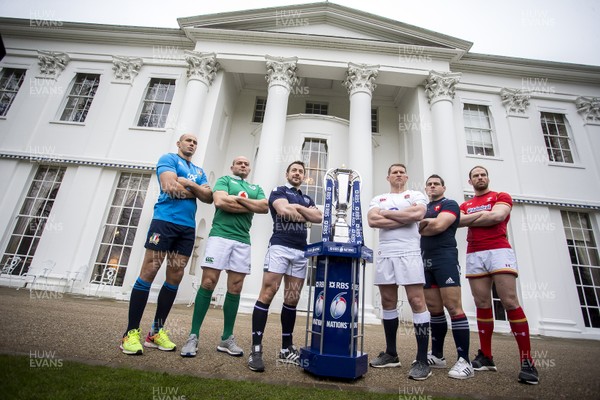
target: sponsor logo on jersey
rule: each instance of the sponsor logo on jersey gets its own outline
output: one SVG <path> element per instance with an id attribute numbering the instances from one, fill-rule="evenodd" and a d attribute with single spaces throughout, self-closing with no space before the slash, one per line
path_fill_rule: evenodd
<path id="1" fill-rule="evenodd" d="M 246 191 L 240 191 L 238 194 L 238 196 L 244 198 L 248 198 L 248 195 Z"/>
<path id="2" fill-rule="evenodd" d="M 467 208 L 467 214 L 476 213 L 474 212 L 483 211 L 487 211 L 492 209 L 492 205 L 490 204 L 484 204 L 486 205 L 482 205 L 474 207 Z"/>
<path id="3" fill-rule="evenodd" d="M 434 207 L 434 210 L 437 212 L 439 212 L 441 208 L 441 205 L 438 205 Z"/>

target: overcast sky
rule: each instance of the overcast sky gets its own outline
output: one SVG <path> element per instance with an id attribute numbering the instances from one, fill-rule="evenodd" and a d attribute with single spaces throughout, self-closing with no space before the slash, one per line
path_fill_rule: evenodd
<path id="1" fill-rule="evenodd" d="M 474 43 L 471 52 L 600 66 L 600 2 L 595 0 L 393 0 L 334 0 L 335 3 L 463 39 Z M 317 2 L 302 0 L 255 0 L 249 1 L 227 0 L 0 0 L 0 16 L 42 20 L 52 20 L 178 28 L 177 18 L 254 8 L 272 7 Z"/>

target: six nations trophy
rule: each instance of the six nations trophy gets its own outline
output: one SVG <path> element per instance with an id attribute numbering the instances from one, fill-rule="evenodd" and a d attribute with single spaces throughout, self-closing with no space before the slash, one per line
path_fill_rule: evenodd
<path id="1" fill-rule="evenodd" d="M 367 372 L 368 367 L 367 354 L 363 352 L 364 334 L 364 285 L 361 290 L 361 276 L 364 283 L 366 262 L 372 262 L 373 255 L 372 250 L 363 245 L 363 235 L 360 196 L 360 176 L 358 172 L 348 168 L 338 168 L 327 171 L 324 182 L 325 202 L 323 213 L 322 242 L 307 245 L 305 252 L 315 270 L 313 279 L 314 289 L 309 284 L 309 300 L 306 329 L 305 347 L 301 349 L 301 366 L 307 371 L 315 375 L 351 379 L 359 378 Z"/>

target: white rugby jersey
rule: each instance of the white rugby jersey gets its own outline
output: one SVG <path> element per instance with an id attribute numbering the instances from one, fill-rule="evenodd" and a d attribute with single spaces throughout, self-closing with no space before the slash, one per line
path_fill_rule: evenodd
<path id="1" fill-rule="evenodd" d="M 378 255 L 385 257 L 393 257 L 420 254 L 420 235 L 418 231 L 419 224 L 416 222 L 394 229 L 380 229 Z M 377 196 L 372 199 L 369 206 L 369 210 L 376 208 L 387 210 L 401 210 L 411 206 L 421 204 L 426 207 L 428 200 L 424 194 L 418 191 L 407 190 L 401 193 L 388 193 Z"/>

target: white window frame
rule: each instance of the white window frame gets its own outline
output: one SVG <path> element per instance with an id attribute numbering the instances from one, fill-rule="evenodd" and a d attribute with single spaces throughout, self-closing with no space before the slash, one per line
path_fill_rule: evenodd
<path id="1" fill-rule="evenodd" d="M 252 122 L 255 123 L 263 123 L 266 110 L 267 101 L 267 97 L 265 96 L 256 96 L 253 111 L 252 118 Z M 261 110 L 258 109 L 258 102 L 260 101 L 264 101 L 263 109 Z M 260 121 L 256 121 L 257 114 L 261 115 L 260 116 Z"/>
<path id="2" fill-rule="evenodd" d="M 325 102 L 306 101 L 305 104 L 305 114 L 313 115 L 329 115 L 329 103 Z M 325 114 L 322 113 L 322 112 L 308 112 L 307 108 L 310 105 L 314 106 L 312 108 L 313 111 L 315 110 L 315 106 L 319 106 L 319 111 L 322 111 L 322 107 L 325 106 L 327 109 Z"/>
<path id="3" fill-rule="evenodd" d="M 494 120 L 492 112 L 492 108 L 490 103 L 478 101 L 473 101 L 465 99 L 462 102 L 462 106 L 461 111 L 466 155 L 470 157 L 479 157 L 487 159 L 498 159 L 500 155 L 496 137 L 496 132 Z M 470 138 L 470 130 L 485 130 L 481 128 L 471 126 L 467 126 L 465 118 L 465 108 L 468 106 L 485 107 L 487 114 L 487 119 L 489 123 L 489 131 L 491 143 L 491 150 L 493 151 L 493 155 L 481 154 L 471 154 L 469 151 L 469 147 L 477 147 L 475 146 L 469 146 Z M 484 142 L 480 140 L 479 144 L 484 144 Z M 479 146 L 483 148 L 485 146 Z"/>
<path id="4" fill-rule="evenodd" d="M 3 265 L 10 258 L 20 257 L 22 261 L 14 271 L 12 275 L 21 275 L 27 273 L 34 257 L 40 240 L 46 230 L 62 230 L 62 225 L 51 220 L 50 215 L 68 168 L 62 166 L 46 165 L 42 164 L 37 167 L 30 180 L 27 191 L 19 205 L 19 209 L 15 214 L 11 233 L 6 243 L 1 261 Z M 51 180 L 47 179 L 51 170 L 56 170 Z M 10 244 L 18 241 L 16 247 Z M 38 175 L 43 172 L 43 176 Z"/>
<path id="5" fill-rule="evenodd" d="M 69 85 L 69 89 L 62 102 L 56 120 L 60 123 L 66 123 L 71 124 L 84 125 L 90 111 L 94 99 L 100 87 L 101 74 L 97 72 L 90 72 L 83 71 L 79 72 L 76 72 Z M 95 76 L 97 77 L 95 90 L 92 95 L 81 95 L 81 93 L 71 93 L 74 89 L 79 76 Z M 63 119 L 71 98 L 76 98 L 80 100 L 84 100 L 84 107 L 83 111 L 77 111 L 77 108 L 73 108 L 68 119 Z M 73 119 L 73 116 L 80 112 L 85 115 L 77 120 Z"/>
<path id="6" fill-rule="evenodd" d="M 116 178 L 115 186 L 112 192 L 100 234 L 97 241 L 95 257 L 92 261 L 93 269 L 90 281 L 97 277 L 104 277 L 108 268 L 114 268 L 114 279 L 109 283 L 114 286 L 122 286 L 125 274 L 130 262 L 134 241 L 139 232 L 141 216 L 152 178 L 152 174 L 132 171 L 121 171 Z M 131 181 L 124 187 L 119 186 L 120 182 L 124 175 L 128 175 L 130 180 L 133 176 L 139 178 L 137 187 L 131 187 Z M 136 212 L 138 219 L 136 224 L 130 224 L 131 218 Z M 131 213 L 125 222 L 123 219 L 126 215 L 123 211 L 127 210 Z M 117 197 L 117 191 L 122 191 L 122 197 Z M 121 238 L 115 238 L 120 234 Z M 128 249 L 128 255 L 125 254 Z"/>
<path id="7" fill-rule="evenodd" d="M 134 128 L 138 129 L 157 130 L 163 131 L 166 130 L 168 119 L 172 109 L 177 87 L 177 80 L 173 77 L 152 76 L 148 78 L 148 81 L 143 92 L 139 108 L 135 120 Z M 169 104 L 169 108 L 166 114 L 160 113 L 161 121 L 164 115 L 164 123 L 161 127 L 159 122 L 158 126 L 146 125 L 140 125 L 140 121 L 147 101 L 151 101 L 155 103 Z M 173 94 L 168 102 L 166 101 L 156 101 L 147 99 L 151 86 L 152 82 L 157 80 L 160 81 L 172 81 L 173 85 Z M 154 114 L 150 114 L 151 118 Z"/>
<path id="8" fill-rule="evenodd" d="M 5 118 L 12 107 L 13 103 L 19 92 L 25 79 L 27 72 L 27 68 L 18 68 L 8 67 L 4 66 L 6 67 L 2 67 L 1 75 L 1 79 L 4 79 L 6 74 L 10 71 L 14 74 L 15 71 L 19 71 L 22 72 L 22 76 L 20 78 L 20 82 L 16 85 L 18 85 L 16 90 L 8 89 L 10 88 L 0 87 L 0 99 L 4 99 L 5 95 L 10 96 L 9 94 L 13 94 L 3 114 L 0 114 L 0 118 Z"/>
<path id="9" fill-rule="evenodd" d="M 594 225 L 594 219 L 592 214 L 575 210 L 561 209 L 561 218 L 570 260 L 575 282 L 581 312 L 586 328 L 595 329 L 599 329 L 600 325 L 596 326 L 592 326 L 589 309 L 600 309 L 600 295 L 597 293 L 600 288 L 600 265 L 593 265 L 593 262 L 600 264 L 598 235 Z M 583 229 L 573 229 L 574 224 L 570 223 L 574 213 L 579 218 L 585 215 L 589 225 L 587 231 L 591 232 L 586 238 L 583 233 Z M 568 217 L 569 225 L 565 225 L 565 214 Z M 578 238 L 577 243 L 573 238 Z"/>
<path id="10" fill-rule="evenodd" d="M 546 150 L 549 165 L 564 166 L 577 166 L 579 163 L 579 159 L 573 135 L 573 132 L 571 128 L 566 110 L 553 109 L 547 108 L 540 108 L 539 111 L 538 125 L 544 147 Z M 569 150 L 571 154 L 572 162 L 551 160 L 549 152 L 551 150 L 546 141 L 546 135 L 544 132 L 542 118 L 542 114 L 551 114 L 562 115 L 566 134 L 565 138 L 569 146 Z M 561 150 L 561 156 L 562 154 L 562 147 Z"/>
<path id="11" fill-rule="evenodd" d="M 330 156 L 329 151 L 329 144 L 327 139 L 312 136 L 310 137 L 304 137 L 303 140 L 301 150 L 302 154 L 301 158 L 305 165 L 305 180 L 302 184 L 301 188 L 302 192 L 310 196 L 314 201 L 316 205 L 323 205 L 324 203 L 323 182 L 329 161 Z M 312 142 L 315 141 L 324 143 L 325 147 L 325 152 L 318 152 L 313 156 L 317 158 L 317 167 L 311 166 L 311 159 L 307 157 L 313 153 L 310 151 L 305 154 L 304 146 L 308 141 Z M 319 183 L 319 178 L 317 178 L 317 182 L 309 183 L 310 178 L 309 173 L 315 169 L 318 173 L 322 173 Z M 321 160 L 319 157 L 320 154 L 325 154 L 325 165 L 321 165 Z"/>

